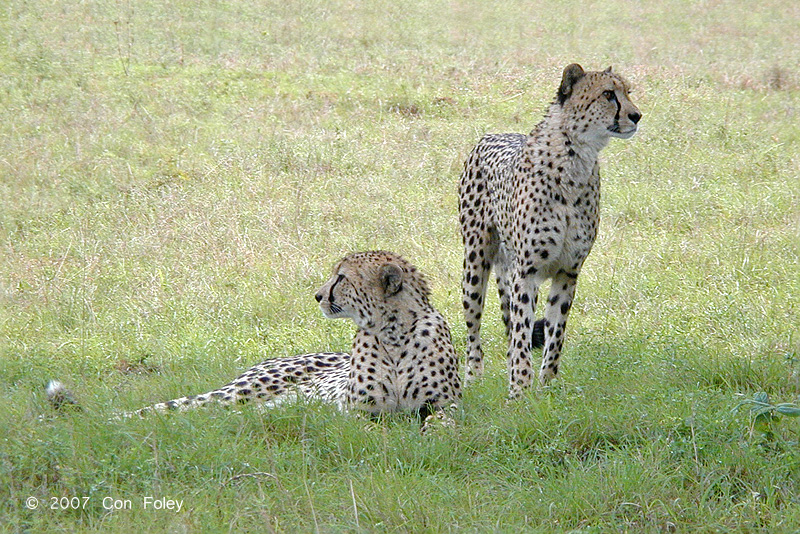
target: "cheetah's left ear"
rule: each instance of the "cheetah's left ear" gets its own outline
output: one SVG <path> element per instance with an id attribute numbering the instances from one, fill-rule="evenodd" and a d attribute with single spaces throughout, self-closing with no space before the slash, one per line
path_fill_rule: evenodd
<path id="1" fill-rule="evenodd" d="M 578 64 L 574 63 L 569 65 L 564 69 L 561 84 L 558 91 L 557 97 L 559 104 L 563 105 L 572 93 L 574 85 L 585 75 L 585 70 Z"/>
<path id="2" fill-rule="evenodd" d="M 612 66 L 608 66 L 603 72 L 607 74 L 612 72 Z"/>
<path id="3" fill-rule="evenodd" d="M 389 263 L 383 266 L 380 272 L 380 282 L 384 292 L 384 296 L 387 297 L 395 295 L 402 289 L 403 273 L 401 269 L 397 265 Z"/>

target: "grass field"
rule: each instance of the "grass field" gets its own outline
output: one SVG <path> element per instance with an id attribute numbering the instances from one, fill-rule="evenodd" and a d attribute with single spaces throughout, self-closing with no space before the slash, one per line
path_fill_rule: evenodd
<path id="1" fill-rule="evenodd" d="M 773 409 L 800 395 L 800 6 L 786 1 L 527 2 L 288 0 L 282 2 L 8 1 L 0 9 L 0 437 L 0 530 L 11 532 L 523 532 L 797 532 L 800 527 L 800 420 L 758 416 L 742 403 L 765 391 Z M 456 428 L 423 437 L 410 417 L 390 417 L 375 427 L 324 405 L 296 405 L 270 412 L 214 410 L 110 423 L 110 413 L 216 387 L 263 359 L 325 349 L 348 350 L 355 327 L 323 318 L 312 297 L 336 259 L 351 251 L 383 248 L 402 253 L 430 277 L 435 305 L 447 316 L 460 354 L 466 337 L 460 307 L 461 245 L 457 225 L 456 183 L 464 157 L 484 132 L 530 131 L 553 96 L 563 67 L 574 60 L 591 70 L 612 65 L 636 86 L 632 98 L 643 112 L 640 133 L 629 141 L 614 140 L 602 155 L 603 195 L 600 236 L 583 272 L 570 322 L 561 377 L 555 385 L 506 406 L 505 343 L 496 297 L 490 297 L 484 331 L 488 376 L 465 393 Z M 85 410 L 68 416 L 50 416 L 42 386 L 56 376 L 74 389 Z M 181 500 L 181 511 L 145 508 L 146 497 Z"/>

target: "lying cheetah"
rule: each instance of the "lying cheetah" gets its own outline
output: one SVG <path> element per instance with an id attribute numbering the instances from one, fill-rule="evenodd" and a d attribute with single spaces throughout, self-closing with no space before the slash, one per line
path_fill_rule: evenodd
<path id="1" fill-rule="evenodd" d="M 154 411 L 161 412 L 183 410 L 213 403 L 227 405 L 257 401 L 268 407 L 302 396 L 336 404 L 343 409 L 358 409 L 373 415 L 399 411 L 417 413 L 424 417 L 449 421 L 446 411 L 460 399 L 461 390 L 457 359 L 447 323 L 429 301 L 429 288 L 422 274 L 403 258 L 391 252 L 377 251 L 352 254 L 337 262 L 330 279 L 320 288 L 315 297 L 326 317 L 352 319 L 358 327 L 351 353 L 315 353 L 268 360 L 251 368 L 227 385 L 204 394 L 183 397 L 147 407 L 122 416 L 142 415 Z M 47 387 L 48 399 L 55 408 L 74 403 L 73 397 L 59 382 L 51 382 Z"/>
<path id="2" fill-rule="evenodd" d="M 465 253 L 462 287 L 468 338 L 466 377 L 468 381 L 481 376 L 483 369 L 480 329 L 489 270 L 495 268 L 502 314 L 509 340 L 508 365 L 510 396 L 514 397 L 532 383 L 530 352 L 537 334 L 544 334 L 544 347 L 539 379 L 544 384 L 557 374 L 568 314 L 573 301 L 578 275 L 596 237 L 600 188 L 598 155 L 612 137 L 628 139 L 636 132 L 641 113 L 630 100 L 628 84 L 609 68 L 601 72 L 585 72 L 580 65 L 572 64 L 564 69 L 561 85 L 543 120 L 528 134 L 496 134 L 483 137 L 466 160 L 459 187 L 459 214 Z M 543 320 L 533 323 L 538 287 L 547 279 L 553 280 Z"/>

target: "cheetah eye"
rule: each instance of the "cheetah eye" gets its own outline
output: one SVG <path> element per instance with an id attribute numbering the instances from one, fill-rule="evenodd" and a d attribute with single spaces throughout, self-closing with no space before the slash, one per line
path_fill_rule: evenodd
<path id="1" fill-rule="evenodd" d="M 614 91 L 612 90 L 607 90 L 603 92 L 603 96 L 605 96 L 608 100 L 612 102 L 616 100 L 616 96 Z"/>

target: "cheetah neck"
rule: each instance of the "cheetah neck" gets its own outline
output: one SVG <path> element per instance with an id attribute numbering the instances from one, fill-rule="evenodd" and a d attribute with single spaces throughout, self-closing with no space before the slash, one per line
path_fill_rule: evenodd
<path id="1" fill-rule="evenodd" d="M 391 347 L 400 347 L 407 343 L 409 338 L 413 335 L 413 327 L 418 318 L 428 313 L 432 308 L 427 299 L 426 293 L 411 285 L 406 285 L 400 294 L 383 301 L 376 305 L 370 324 L 363 329 L 373 336 L 389 349 Z"/>
<path id="2" fill-rule="evenodd" d="M 553 159 L 563 162 L 565 169 L 576 178 L 590 175 L 598 160 L 599 153 L 609 142 L 609 136 L 589 135 L 583 131 L 583 126 L 563 112 L 561 105 L 554 102 L 550 106 L 543 119 L 530 134 L 533 142 L 529 142 L 528 146 L 540 149 L 545 146 Z"/>
<path id="3" fill-rule="evenodd" d="M 374 334 L 379 341 L 387 347 L 400 347 L 406 344 L 415 323 L 420 314 L 417 310 L 409 308 L 407 305 L 402 304 L 394 306 L 387 306 L 383 311 L 381 315 L 381 320 L 372 333 Z"/>

